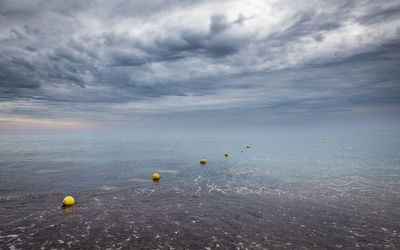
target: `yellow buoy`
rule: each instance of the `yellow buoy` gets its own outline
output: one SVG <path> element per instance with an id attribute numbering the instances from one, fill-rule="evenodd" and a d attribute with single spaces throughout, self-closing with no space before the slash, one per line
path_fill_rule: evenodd
<path id="1" fill-rule="evenodd" d="M 69 196 L 65 197 L 63 201 L 63 205 L 66 206 L 74 205 L 74 198 L 72 196 Z"/>
<path id="2" fill-rule="evenodd" d="M 158 173 L 154 173 L 152 177 L 153 180 L 159 180 L 160 179 L 160 175 Z"/>
<path id="3" fill-rule="evenodd" d="M 325 140 L 327 138 L 323 137 L 320 137 L 320 140 Z"/>
<path id="4" fill-rule="evenodd" d="M 201 159 L 200 162 L 202 164 L 206 164 L 207 161 L 205 159 Z"/>
<path id="5" fill-rule="evenodd" d="M 229 153 L 225 153 L 225 157 L 229 157 L 230 156 Z"/>
<path id="6" fill-rule="evenodd" d="M 250 148 L 250 145 L 247 145 L 246 148 Z"/>

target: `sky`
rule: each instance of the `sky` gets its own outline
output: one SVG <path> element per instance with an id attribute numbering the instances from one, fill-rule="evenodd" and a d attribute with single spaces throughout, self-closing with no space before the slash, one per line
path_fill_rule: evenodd
<path id="1" fill-rule="evenodd" d="M 161 0 L 143 1 L 78 1 L 0 0 L 0 129 L 15 128 L 77 128 L 194 127 L 198 126 L 223 127 L 258 126 L 263 127 L 308 126 L 380 127 L 398 128 L 400 120 L 400 4 L 399 0 L 373 1 L 260 1 L 256 0 L 224 1 L 165 1 Z"/>

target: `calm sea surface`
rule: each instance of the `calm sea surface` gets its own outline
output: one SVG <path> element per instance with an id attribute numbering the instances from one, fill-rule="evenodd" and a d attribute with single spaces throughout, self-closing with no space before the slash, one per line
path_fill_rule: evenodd
<path id="1" fill-rule="evenodd" d="M 285 131 L 198 133 L 188 131 L 157 134 L 121 131 L 90 130 L 82 131 L 0 131 L 0 249 L 101 248 L 200 249 L 327 248 L 382 248 L 395 249 L 400 247 L 400 132 L 395 130 L 307 131 Z M 76 203 L 73 208 L 64 209 L 59 206 L 66 195 L 74 196 Z M 151 177 L 156 171 L 162 176 L 158 184 L 152 181 Z M 199 163 L 201 158 L 207 159 L 206 166 Z"/>

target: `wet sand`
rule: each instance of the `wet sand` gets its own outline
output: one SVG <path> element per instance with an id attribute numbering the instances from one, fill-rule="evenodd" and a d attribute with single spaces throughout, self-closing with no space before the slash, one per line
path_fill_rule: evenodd
<path id="1" fill-rule="evenodd" d="M 61 209 L 60 204 L 64 194 L 35 194 L 20 196 L 0 196 L 0 249 L 49 249 L 53 248 L 112 249 L 219 249 L 263 249 L 268 248 L 291 249 L 295 248 L 344 249 L 364 248 L 373 249 L 396 249 L 400 244 L 400 237 L 397 231 L 400 227 L 399 192 L 385 190 L 384 195 L 379 195 L 383 190 L 364 190 L 350 189 L 344 192 L 321 188 L 307 190 L 274 188 L 252 189 L 238 187 L 230 192 L 214 189 L 208 185 L 196 186 L 189 190 L 177 190 L 165 189 L 161 185 L 147 188 L 137 188 L 133 187 L 105 190 L 100 189 L 74 195 L 78 202 L 73 208 Z"/>

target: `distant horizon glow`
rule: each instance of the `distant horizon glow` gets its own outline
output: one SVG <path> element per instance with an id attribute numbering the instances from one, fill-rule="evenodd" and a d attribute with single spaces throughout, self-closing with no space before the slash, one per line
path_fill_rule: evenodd
<path id="1" fill-rule="evenodd" d="M 355 2 L 343 1 L 265 1 L 253 0 L 244 2 L 239 0 L 175 2 L 159 0 L 149 2 L 131 1 L 105 2 L 101 1 L 79 2 L 16 1 L 6 0 L 0 2 L 0 129 L 76 129 L 162 127 L 253 127 L 400 128 L 400 3 L 394 0 L 382 2 L 360 1 Z"/>
<path id="2" fill-rule="evenodd" d="M 101 128 L 95 124 L 82 122 L 66 121 L 59 121 L 40 119 L 24 118 L 20 118 L 0 117 L 0 129 L 90 129 Z"/>

